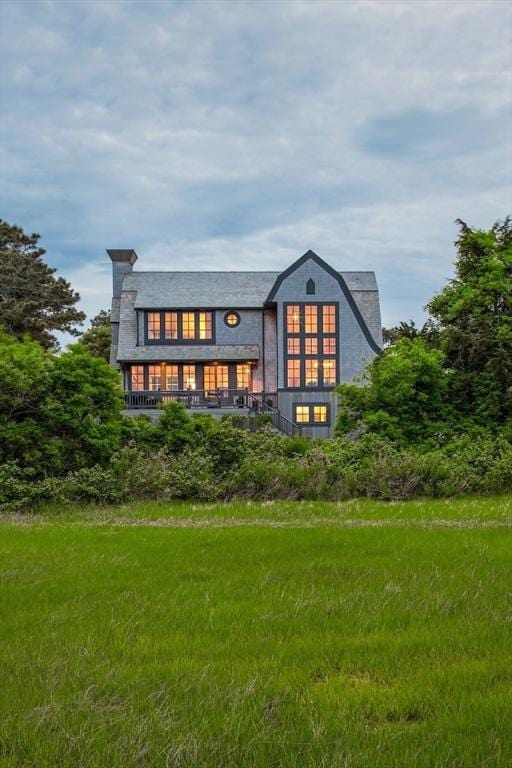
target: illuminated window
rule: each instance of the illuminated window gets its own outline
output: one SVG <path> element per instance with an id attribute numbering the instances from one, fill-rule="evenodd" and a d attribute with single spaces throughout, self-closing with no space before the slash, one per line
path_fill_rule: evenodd
<path id="1" fill-rule="evenodd" d="M 160 312 L 148 312 L 148 339 L 159 339 L 161 334 L 160 333 Z"/>
<path id="2" fill-rule="evenodd" d="M 319 363 L 317 359 L 306 359 L 305 364 L 305 383 L 306 387 L 318 386 Z"/>
<path id="3" fill-rule="evenodd" d="M 300 354 L 300 338 L 288 338 L 287 343 L 287 350 L 289 355 L 296 355 Z"/>
<path id="4" fill-rule="evenodd" d="M 325 386 L 332 385 L 336 383 L 336 359 L 323 359 L 323 383 Z"/>
<path id="5" fill-rule="evenodd" d="M 318 342 L 317 338 L 305 338 L 305 355 L 314 355 L 318 354 Z"/>
<path id="6" fill-rule="evenodd" d="M 212 365 L 205 365 L 203 372 L 204 390 L 215 390 L 217 385 L 216 380 L 216 368 Z"/>
<path id="7" fill-rule="evenodd" d="M 300 309 L 298 305 L 287 305 L 287 333 L 300 333 Z"/>
<path id="8" fill-rule="evenodd" d="M 183 386 L 185 390 L 196 390 L 196 369 L 195 365 L 183 365 Z"/>
<path id="9" fill-rule="evenodd" d="M 323 355 L 336 355 L 336 337 L 328 337 L 323 339 Z"/>
<path id="10" fill-rule="evenodd" d="M 229 386 L 228 365 L 220 365 L 216 367 L 217 369 L 217 388 L 228 388 Z"/>
<path id="11" fill-rule="evenodd" d="M 250 376 L 251 368 L 249 364 L 237 364 L 236 368 L 237 386 L 238 389 L 244 389 L 249 388 Z"/>
<path id="12" fill-rule="evenodd" d="M 140 391 L 144 390 L 144 367 L 141 365 L 132 365 L 130 369 L 130 373 L 131 391 Z"/>
<path id="13" fill-rule="evenodd" d="M 199 339 L 212 339 L 212 312 L 199 312 Z"/>
<path id="14" fill-rule="evenodd" d="M 312 425 L 317 424 L 329 424 L 329 405 L 320 403 L 318 404 L 304 404 L 294 403 L 294 422 L 300 424 L 308 424 Z"/>
<path id="15" fill-rule="evenodd" d="M 334 305 L 324 305 L 322 310 L 323 320 L 323 332 L 324 334 L 336 332 L 335 321 L 336 313 Z"/>
<path id="16" fill-rule="evenodd" d="M 295 405 L 295 423 L 309 423 L 310 419 L 310 405 Z"/>
<path id="17" fill-rule="evenodd" d="M 240 316 L 237 312 L 231 311 L 225 314 L 224 319 L 225 324 L 229 327 L 233 328 L 238 326 L 240 322 Z"/>
<path id="18" fill-rule="evenodd" d="M 182 319 L 182 334 L 184 339 L 195 339 L 195 312 L 183 312 Z"/>
<path id="19" fill-rule="evenodd" d="M 176 312 L 166 312 L 164 316 L 165 334 L 165 339 L 178 339 L 178 316 Z"/>
<path id="20" fill-rule="evenodd" d="M 300 361 L 291 359 L 287 363 L 287 387 L 300 387 L 300 378 L 301 380 L 300 371 Z"/>
<path id="21" fill-rule="evenodd" d="M 306 334 L 316 334 L 318 331 L 318 309 L 316 305 L 305 305 L 305 327 L 304 329 Z"/>
<path id="22" fill-rule="evenodd" d="M 148 368 L 148 380 L 149 390 L 153 391 L 157 391 L 161 389 L 161 365 L 159 364 L 157 365 L 150 365 Z"/>
<path id="23" fill-rule="evenodd" d="M 326 423 L 328 419 L 327 416 L 327 405 L 313 405 L 313 421 L 316 423 Z"/>
<path id="24" fill-rule="evenodd" d="M 167 364 L 165 367 L 165 390 L 176 391 L 180 388 L 179 387 L 178 365 L 171 365 Z"/>

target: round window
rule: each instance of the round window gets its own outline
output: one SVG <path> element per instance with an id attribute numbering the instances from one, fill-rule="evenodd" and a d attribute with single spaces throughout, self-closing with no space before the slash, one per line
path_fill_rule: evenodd
<path id="1" fill-rule="evenodd" d="M 234 311 L 230 311 L 225 314 L 224 319 L 225 324 L 229 327 L 233 328 L 237 327 L 240 323 L 240 315 Z"/>

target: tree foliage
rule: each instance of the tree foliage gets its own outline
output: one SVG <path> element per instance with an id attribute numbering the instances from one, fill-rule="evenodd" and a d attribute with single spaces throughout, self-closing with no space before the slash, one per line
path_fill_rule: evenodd
<path id="1" fill-rule="evenodd" d="M 460 231 L 456 244 L 455 277 L 430 302 L 427 307 L 432 316 L 420 330 L 412 321 L 385 331 L 385 339 L 390 345 L 381 356 L 372 362 L 367 371 L 366 388 L 343 384 L 340 388 L 341 402 L 337 427 L 339 434 L 358 429 L 377 432 L 398 440 L 418 441 L 438 433 L 485 429 L 510 429 L 512 418 L 512 228 L 510 219 L 497 223 L 488 231 L 474 230 L 458 219 Z"/>
<path id="2" fill-rule="evenodd" d="M 339 386 L 340 402 L 337 430 L 340 434 L 361 429 L 382 434 L 399 442 L 416 441 L 427 438 L 436 430 L 438 422 L 446 418 L 448 407 L 445 400 L 449 377 L 443 366 L 444 356 L 440 350 L 430 349 L 423 338 L 401 339 L 373 361 L 367 371 L 366 387 L 355 384 L 344 384 Z"/>
<path id="3" fill-rule="evenodd" d="M 451 382 L 450 397 L 459 410 L 483 423 L 503 423 L 512 416 L 512 221 L 508 218 L 502 222 L 498 222 L 488 231 L 472 229 L 459 219 L 460 234 L 456 242 L 457 256 L 454 279 L 431 300 L 427 308 L 435 319 L 438 327 L 440 347 L 446 355 L 446 365 L 455 372 Z"/>
<path id="4" fill-rule="evenodd" d="M 2 333 L 0 337 L 0 463 L 15 459 L 23 466 L 31 466 L 42 472 L 57 473 L 108 460 L 120 441 L 122 400 L 117 373 L 101 359 L 94 357 L 77 344 L 59 356 L 46 352 L 40 344 L 27 338 L 21 341 Z"/>
<path id="5" fill-rule="evenodd" d="M 84 313 L 75 308 L 80 296 L 63 277 L 55 277 L 56 270 L 48 266 L 43 260 L 46 251 L 37 245 L 40 238 L 38 234 L 26 235 L 20 227 L 11 225 L 0 219 L 0 323 L 8 333 L 19 338 L 26 334 L 47 348 L 57 347 L 57 343 L 52 331 L 61 331 L 77 335 L 75 326 L 85 319 Z"/>
<path id="6" fill-rule="evenodd" d="M 91 321 L 90 328 L 85 331 L 81 336 L 78 343 L 84 347 L 94 356 L 99 357 L 109 362 L 110 360 L 110 352 L 112 336 L 111 327 L 111 311 L 101 310 Z"/>

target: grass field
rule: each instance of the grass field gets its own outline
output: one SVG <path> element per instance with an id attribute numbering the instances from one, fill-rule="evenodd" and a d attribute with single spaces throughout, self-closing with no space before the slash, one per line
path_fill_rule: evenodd
<path id="1" fill-rule="evenodd" d="M 141 504 L 106 510 L 48 511 L 35 517 L 4 517 L 0 523 L 0 768 L 141 768 L 145 766 L 295 768 L 469 768 L 512 765 L 512 497 L 390 504 L 370 502 L 245 504 L 193 506 L 189 504 Z"/>

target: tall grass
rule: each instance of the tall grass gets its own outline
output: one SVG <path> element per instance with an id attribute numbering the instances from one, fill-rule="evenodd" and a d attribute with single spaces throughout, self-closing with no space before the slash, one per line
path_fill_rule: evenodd
<path id="1" fill-rule="evenodd" d="M 467 516 L 461 509 L 451 514 L 448 503 L 429 515 L 418 503 L 394 505 L 301 505 L 210 507 L 173 506 L 117 510 L 117 521 L 145 517 L 185 520 L 181 527 L 113 524 L 100 513 L 60 518 L 54 514 L 33 523 L 1 525 L 0 767 L 17 768 L 167 766 L 252 767 L 455 768 L 512 764 L 511 536 L 499 512 L 511 499 L 472 499 Z M 244 509 L 247 525 L 190 527 L 193 522 L 215 518 L 241 520 Z M 405 524 L 372 526 L 333 525 L 332 520 L 398 520 Z M 294 527 L 271 527 L 273 512 L 283 521 L 296 520 Z M 459 525 L 445 526 L 442 520 L 457 520 Z"/>

